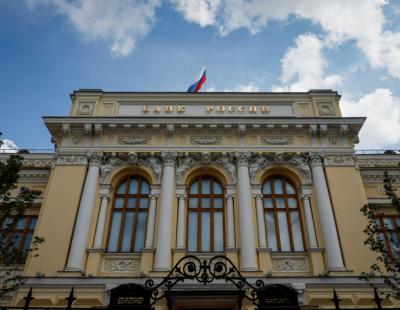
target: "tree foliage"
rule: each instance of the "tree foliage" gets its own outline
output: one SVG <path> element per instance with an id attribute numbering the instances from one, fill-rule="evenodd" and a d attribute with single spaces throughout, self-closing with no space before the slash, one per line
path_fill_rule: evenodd
<path id="1" fill-rule="evenodd" d="M 18 183 L 19 175 L 23 162 L 23 157 L 17 154 L 10 154 L 5 162 L 0 161 L 0 262 L 1 266 L 0 271 L 0 301 L 4 295 L 16 290 L 18 286 L 22 284 L 24 280 L 20 274 L 22 270 L 21 264 L 27 255 L 33 255 L 38 248 L 38 245 L 44 241 L 42 238 L 36 236 L 32 241 L 30 249 L 25 253 L 20 252 L 13 237 L 13 233 L 19 220 L 23 218 L 27 209 L 32 206 L 34 200 L 40 196 L 41 192 L 37 190 L 31 190 L 25 187 L 18 188 L 16 184 Z"/>
<path id="2" fill-rule="evenodd" d="M 391 249 L 389 250 L 382 232 L 382 228 L 380 223 L 377 219 L 377 215 L 381 210 L 381 206 L 376 204 L 367 204 L 360 210 L 368 218 L 368 223 L 364 231 L 366 237 L 364 244 L 368 245 L 372 251 L 377 254 L 377 261 L 371 265 L 369 273 L 362 273 L 361 278 L 362 278 L 368 281 L 373 277 L 379 276 L 383 278 L 386 285 L 391 288 L 391 292 L 390 296 L 399 299 L 400 299 L 400 230 L 398 225 L 396 229 L 392 230 L 386 235 L 391 246 Z M 384 189 L 386 196 L 390 199 L 392 207 L 400 214 L 400 200 L 397 195 L 394 186 L 395 181 L 386 170 L 384 173 Z"/>

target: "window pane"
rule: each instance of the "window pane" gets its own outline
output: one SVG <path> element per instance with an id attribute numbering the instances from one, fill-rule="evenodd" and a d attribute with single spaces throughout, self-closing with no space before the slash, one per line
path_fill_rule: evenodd
<path id="1" fill-rule="evenodd" d="M 388 229 L 393 229 L 394 227 L 393 228 L 393 223 L 391 218 L 385 218 L 383 219 L 385 227 Z"/>
<path id="2" fill-rule="evenodd" d="M 18 233 L 14 233 L 12 236 L 12 241 L 11 241 L 14 247 L 19 248 L 21 238 L 22 234 Z"/>
<path id="3" fill-rule="evenodd" d="M 137 186 L 138 188 L 138 183 L 136 178 L 133 178 L 132 180 L 131 178 L 129 190 L 129 194 L 136 194 L 138 189 Z"/>
<path id="4" fill-rule="evenodd" d="M 397 227 L 400 227 L 400 217 L 398 218 L 396 218 L 396 223 Z"/>
<path id="5" fill-rule="evenodd" d="M 218 182 L 214 181 L 213 186 L 213 193 L 216 194 L 222 194 L 222 188 L 220 184 Z"/>
<path id="6" fill-rule="evenodd" d="M 120 185 L 118 189 L 117 194 L 124 194 L 125 192 L 126 185 L 126 181 L 124 182 Z"/>
<path id="7" fill-rule="evenodd" d="M 202 212 L 201 217 L 201 248 L 202 252 L 209 252 L 210 250 L 210 213 L 208 212 Z"/>
<path id="8" fill-rule="evenodd" d="M 280 234 L 281 250 L 282 251 L 290 251 L 290 240 L 287 222 L 286 212 L 278 212 L 278 221 Z"/>
<path id="9" fill-rule="evenodd" d="M 275 179 L 274 182 L 274 193 L 277 194 L 281 194 L 283 193 L 282 180 L 280 179 Z"/>
<path id="10" fill-rule="evenodd" d="M 136 198 L 129 198 L 127 204 L 127 208 L 135 208 L 136 206 Z"/>
<path id="11" fill-rule="evenodd" d="M 8 225 L 9 225 L 13 222 L 12 218 L 8 217 L 6 218 L 5 219 L 2 226 L 3 229 L 6 229 Z"/>
<path id="12" fill-rule="evenodd" d="M 197 250 L 197 223 L 198 225 L 197 218 L 197 213 L 195 212 L 189 212 L 188 234 L 188 251 L 192 252 L 196 252 Z"/>
<path id="13" fill-rule="evenodd" d="M 115 200 L 115 208 L 122 208 L 123 206 L 124 199 L 122 198 L 118 198 L 116 199 Z"/>
<path id="14" fill-rule="evenodd" d="M 206 178 L 202 179 L 202 192 L 200 193 L 205 194 L 210 194 L 210 179 Z"/>
<path id="15" fill-rule="evenodd" d="M 283 198 L 277 198 L 276 201 L 276 208 L 283 209 L 285 208 L 285 203 Z"/>
<path id="16" fill-rule="evenodd" d="M 133 230 L 134 213 L 132 212 L 127 212 L 125 215 L 125 223 L 124 227 L 122 244 L 121 248 L 121 252 L 129 252 L 131 249 L 132 234 Z"/>
<path id="17" fill-rule="evenodd" d="M 148 208 L 148 203 L 149 199 L 147 198 L 142 198 L 141 197 L 140 202 L 139 208 Z"/>
<path id="18" fill-rule="evenodd" d="M 214 202 L 214 208 L 223 208 L 223 199 L 221 198 L 214 198 L 213 204 Z"/>
<path id="19" fill-rule="evenodd" d="M 202 198 L 202 208 L 210 208 L 210 199 L 208 198 Z"/>
<path id="20" fill-rule="evenodd" d="M 24 229 L 25 225 L 25 218 L 21 218 L 19 219 L 18 220 L 16 225 L 16 229 Z"/>
<path id="21" fill-rule="evenodd" d="M 270 181 L 266 181 L 268 182 L 265 182 L 262 190 L 263 194 L 271 194 L 271 185 Z"/>
<path id="22" fill-rule="evenodd" d="M 196 198 L 190 198 L 189 201 L 189 208 L 198 208 L 198 199 Z"/>
<path id="23" fill-rule="evenodd" d="M 271 212 L 266 212 L 265 215 L 266 229 L 267 233 L 268 247 L 272 249 L 273 251 L 277 251 L 277 241 L 276 236 L 275 225 L 274 214 Z"/>
<path id="24" fill-rule="evenodd" d="M 198 181 L 195 181 L 192 185 L 190 189 L 190 194 L 198 194 Z"/>
<path id="25" fill-rule="evenodd" d="M 139 212 L 137 225 L 136 232 L 135 241 L 134 252 L 139 252 L 144 246 L 145 239 L 146 227 L 147 213 L 145 212 Z"/>
<path id="26" fill-rule="evenodd" d="M 31 229 L 35 229 L 36 224 L 37 222 L 37 218 L 31 218 L 30 224 L 29 227 Z"/>
<path id="27" fill-rule="evenodd" d="M 294 246 L 294 250 L 297 251 L 302 251 L 304 250 L 302 236 L 301 232 L 301 228 L 299 214 L 296 210 L 296 212 L 291 212 L 290 215 L 291 221 Z"/>
<path id="28" fill-rule="evenodd" d="M 294 198 L 288 198 L 288 204 L 289 208 L 297 208 L 297 200 Z"/>
<path id="29" fill-rule="evenodd" d="M 272 199 L 270 198 L 264 198 L 264 208 L 273 208 Z"/>
<path id="30" fill-rule="evenodd" d="M 111 252 L 116 252 L 118 249 L 118 242 L 120 227 L 121 217 L 121 213 L 119 212 L 115 212 L 113 215 L 113 216 L 110 235 L 109 240 L 109 245 L 108 250 Z"/>
<path id="31" fill-rule="evenodd" d="M 289 194 L 295 194 L 295 190 L 291 184 L 287 182 L 285 182 L 286 188 L 286 193 Z"/>
<path id="32" fill-rule="evenodd" d="M 142 180 L 141 187 L 141 194 L 149 194 L 150 192 L 150 188 L 148 182 L 144 180 Z"/>
<path id="33" fill-rule="evenodd" d="M 33 235 L 32 233 L 28 233 L 25 238 L 24 244 L 23 247 L 23 251 L 26 252 L 30 249 L 30 246 Z"/>
<path id="34" fill-rule="evenodd" d="M 224 248 L 223 243 L 223 226 L 224 228 L 223 221 L 223 212 L 215 212 L 214 215 L 214 251 L 217 252 L 222 252 Z"/>

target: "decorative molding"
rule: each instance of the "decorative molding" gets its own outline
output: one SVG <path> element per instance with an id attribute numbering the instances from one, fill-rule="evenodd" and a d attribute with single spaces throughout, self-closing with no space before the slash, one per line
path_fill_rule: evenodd
<path id="1" fill-rule="evenodd" d="M 151 141 L 152 137 L 150 136 L 141 137 L 137 136 L 120 136 L 117 138 L 118 144 L 127 144 L 129 145 L 134 144 L 132 145 L 139 144 L 149 144 Z"/>
<path id="2" fill-rule="evenodd" d="M 304 177 L 306 183 L 310 183 L 312 182 L 311 171 L 310 167 L 306 158 L 298 154 L 297 154 L 293 156 L 288 162 L 297 168 Z"/>
<path id="3" fill-rule="evenodd" d="M 138 272 L 140 267 L 140 261 L 139 259 L 117 258 L 105 258 L 104 261 L 103 271 L 106 272 Z"/>
<path id="4" fill-rule="evenodd" d="M 77 113 L 75 114 L 80 115 L 89 116 L 93 115 L 94 108 L 95 102 L 93 101 L 79 101 L 78 104 Z"/>
<path id="5" fill-rule="evenodd" d="M 221 145 L 223 140 L 223 137 L 221 136 L 191 136 L 190 138 L 190 142 L 191 144 L 208 145 Z"/>
<path id="6" fill-rule="evenodd" d="M 384 175 L 384 170 L 361 170 L 361 176 L 364 183 L 377 183 L 381 184 L 383 183 Z M 400 181 L 400 171 L 390 171 L 390 177 L 397 181 Z M 384 194 L 384 190 L 380 193 Z"/>
<path id="7" fill-rule="evenodd" d="M 251 161 L 249 167 L 249 171 L 250 179 L 252 184 L 255 184 L 256 178 L 256 177 L 260 171 L 261 172 L 267 166 L 269 162 L 266 156 L 265 155 L 257 154 Z"/>
<path id="8" fill-rule="evenodd" d="M 60 155 L 56 157 L 55 165 L 87 165 L 88 161 L 88 157 L 84 155 Z"/>
<path id="9" fill-rule="evenodd" d="M 400 156 L 396 156 L 396 158 L 386 158 L 391 156 L 389 155 L 377 155 L 367 159 L 363 159 L 361 154 L 361 156 L 356 159 L 357 163 L 360 168 L 367 167 L 400 167 Z"/>
<path id="10" fill-rule="evenodd" d="M 332 102 L 317 102 L 319 116 L 335 116 L 335 113 L 334 108 Z"/>
<path id="11" fill-rule="evenodd" d="M 305 257 L 280 257 L 278 258 L 272 258 L 272 267 L 273 271 L 278 272 L 308 272 L 309 270 L 307 260 Z"/>
<path id="12" fill-rule="evenodd" d="M 54 159 L 28 159 L 24 158 L 22 164 L 23 162 L 23 167 L 42 168 L 51 168 L 54 162 Z"/>
<path id="13" fill-rule="evenodd" d="M 324 157 L 324 165 L 327 166 L 353 166 L 356 164 L 355 163 L 352 156 L 332 155 L 328 155 Z"/>
<path id="14" fill-rule="evenodd" d="M 261 144 L 274 145 L 284 145 L 293 144 L 294 137 L 292 136 L 261 136 Z"/>

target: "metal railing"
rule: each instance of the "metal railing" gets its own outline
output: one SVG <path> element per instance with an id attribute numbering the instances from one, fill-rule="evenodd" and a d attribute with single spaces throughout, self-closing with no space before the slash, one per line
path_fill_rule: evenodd
<path id="1" fill-rule="evenodd" d="M 53 310 L 51 309 L 58 310 L 62 309 L 69 310 L 84 310 L 103 309 L 107 309 L 109 306 L 79 307 L 73 307 L 73 304 L 76 299 L 74 296 L 74 288 L 72 287 L 69 295 L 65 298 L 67 305 L 64 307 L 54 307 L 48 306 L 38 307 L 30 306 L 30 304 L 34 299 L 32 292 L 32 286 L 24 299 L 25 301 L 23 306 L 1 306 L 0 310 L 16 309 L 23 310 Z M 376 304 L 376 308 L 361 308 L 357 307 L 356 309 L 360 310 L 373 309 L 384 309 L 382 305 L 384 298 L 380 298 L 377 288 L 374 288 L 374 299 L 370 299 Z M 331 300 L 336 310 L 344 309 L 340 305 L 341 300 L 338 295 L 335 289 L 333 289 L 333 297 Z M 396 308 L 390 307 L 390 309 L 395 309 L 399 310 L 400 308 Z M 347 305 L 346 309 L 351 309 Z"/>

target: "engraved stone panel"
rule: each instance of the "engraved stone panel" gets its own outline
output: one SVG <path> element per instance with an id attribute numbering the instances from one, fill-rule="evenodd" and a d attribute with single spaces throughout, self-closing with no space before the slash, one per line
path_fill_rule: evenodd
<path id="1" fill-rule="evenodd" d="M 191 136 L 190 138 L 190 142 L 191 144 L 206 145 L 218 145 L 222 144 L 223 138 L 222 136 Z"/>
<path id="2" fill-rule="evenodd" d="M 104 262 L 103 271 L 106 272 L 135 272 L 139 271 L 140 261 L 139 259 L 133 258 L 106 258 Z"/>
<path id="3" fill-rule="evenodd" d="M 294 139 L 293 136 L 261 136 L 261 144 L 274 145 L 283 145 L 292 144 Z"/>
<path id="4" fill-rule="evenodd" d="M 335 113 L 334 108 L 332 102 L 317 102 L 318 112 L 320 116 L 335 116 Z"/>
<path id="5" fill-rule="evenodd" d="M 77 115 L 91 116 L 93 114 L 95 102 L 93 101 L 79 101 L 78 104 Z"/>
<path id="6" fill-rule="evenodd" d="M 139 137 L 141 136 L 119 136 L 118 139 L 118 144 L 126 144 L 130 145 L 139 144 L 149 144 L 151 141 L 151 136 Z"/>
<path id="7" fill-rule="evenodd" d="M 272 258 L 272 267 L 273 271 L 278 272 L 307 272 L 309 271 L 308 264 L 306 257 L 298 257 L 294 256 L 292 257 L 278 257 Z"/>

